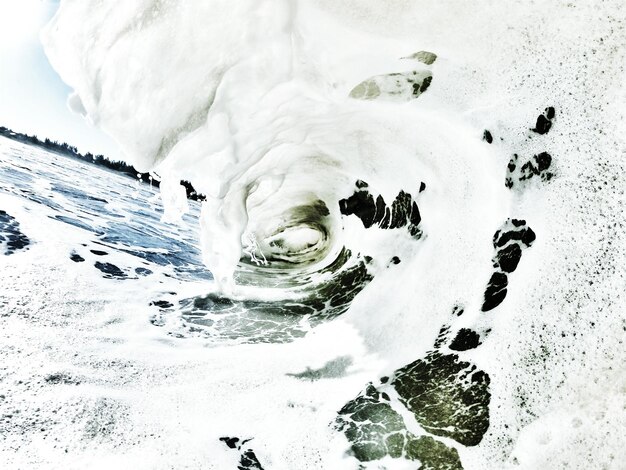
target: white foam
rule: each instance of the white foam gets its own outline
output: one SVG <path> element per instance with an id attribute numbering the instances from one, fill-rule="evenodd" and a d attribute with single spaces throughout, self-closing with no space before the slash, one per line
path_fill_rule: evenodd
<path id="1" fill-rule="evenodd" d="M 571 2 L 494 2 L 308 1 L 110 2 L 66 0 L 43 35 L 46 52 L 63 79 L 76 90 L 71 106 L 113 136 L 140 170 L 155 169 L 171 182 L 184 178 L 209 197 L 202 210 L 202 245 L 206 264 L 226 289 L 242 253 L 242 239 L 256 239 L 260 247 L 288 208 L 320 199 L 330 208 L 332 242 L 381 258 L 398 254 L 403 264 L 380 272 L 344 317 L 381 362 L 371 367 L 369 379 L 407 363 L 426 351 L 455 304 L 464 303 L 467 323 L 484 321 L 479 310 L 493 252 L 490 238 L 507 216 L 526 219 L 538 236 L 535 245 L 525 252 L 518 271 L 511 276 L 508 298 L 494 316 L 493 333 L 471 357 L 492 377 L 491 428 L 477 448 L 459 450 L 466 468 L 501 468 L 518 462 L 524 469 L 544 465 L 556 451 L 564 466 L 587 469 L 597 461 L 618 469 L 619 442 L 608 439 L 601 449 L 590 443 L 602 441 L 602 425 L 617 430 L 617 416 L 591 420 L 586 403 L 593 397 L 608 367 L 621 368 L 624 310 L 624 94 L 623 77 L 625 22 L 619 1 L 585 5 Z M 428 188 L 419 198 L 425 236 L 419 246 L 401 235 L 361 231 L 358 221 L 341 220 L 335 202 L 351 194 L 355 179 L 365 180 L 390 202 L 401 188 L 416 195 L 421 180 Z M 311 414 L 304 413 L 314 430 L 308 437 L 288 414 L 259 418 L 261 423 L 281 422 L 286 428 L 253 429 L 267 444 L 259 453 L 275 468 L 330 468 L 311 455 L 331 455 L 326 433 Z M 353 100 L 348 93 L 367 78 L 413 69 L 405 57 L 419 50 L 436 52 L 431 88 L 416 100 L 406 103 Z M 530 185 L 525 193 L 511 193 L 503 187 L 505 167 L 513 152 L 528 156 L 547 149 L 553 156 L 557 176 L 548 186 Z M 536 437 L 578 409 L 583 409 L 578 430 L 561 432 L 555 445 L 535 445 Z M 557 123 L 547 137 L 527 132 L 547 104 L 557 107 Z M 234 374 L 247 386 L 260 386 L 267 400 L 283 381 L 262 388 L 260 376 L 247 383 L 241 370 Z M 178 186 L 165 184 L 163 201 L 176 213 Z M 352 379 L 341 397 L 353 397 L 361 386 Z M 479 142 L 485 127 L 496 137 L 491 147 Z M 327 419 L 342 400 L 322 404 Z M 618 388 L 606 391 L 620 403 L 625 392 Z M 574 444 L 580 439 L 592 455 L 584 457 Z M 306 443 L 284 436 L 286 429 Z M 610 410 L 611 399 L 596 406 Z M 235 412 L 240 420 L 250 409 Z"/>

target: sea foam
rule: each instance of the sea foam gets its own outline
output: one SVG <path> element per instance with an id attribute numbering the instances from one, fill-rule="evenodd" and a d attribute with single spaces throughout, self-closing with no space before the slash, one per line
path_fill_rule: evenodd
<path id="1" fill-rule="evenodd" d="M 315 1 L 158 1 L 112 2 L 65 0 L 42 36 L 48 58 L 67 84 L 75 88 L 68 104 L 116 139 L 131 164 L 160 175 L 164 202 L 172 218 L 185 209 L 177 183 L 183 178 L 208 197 L 202 208 L 200 241 L 204 262 L 217 280 L 215 289 L 233 297 L 281 301 L 300 292 L 276 287 L 309 275 L 313 285 L 323 285 L 325 269 L 347 248 L 355 256 L 373 258 L 367 269 L 373 278 L 341 318 L 357 331 L 368 351 L 381 360 L 370 375 L 380 393 L 387 385 L 376 378 L 391 374 L 463 327 L 480 333 L 481 346 L 458 354 L 490 375 L 489 427 L 478 446 L 443 440 L 457 451 L 465 468 L 545 468 L 556 453 L 562 465 L 572 468 L 617 468 L 624 453 L 617 437 L 624 418 L 607 410 L 624 402 L 624 372 L 618 361 L 623 335 L 624 249 L 623 220 L 624 196 L 623 98 L 624 14 L 619 2 L 585 5 L 562 1 L 546 6 L 529 2 L 493 2 Z M 364 219 L 343 213 L 339 202 L 363 191 L 390 206 L 402 191 L 418 204 L 421 217 L 418 237 L 382 221 L 367 229 Z M 493 235 L 528 225 L 537 236 L 508 273 Z M 277 468 L 289 468 L 278 432 L 266 431 L 266 451 Z M 315 439 L 304 444 L 299 468 L 314 468 L 311 449 L 332 455 L 327 444 Z M 536 121 L 550 106 L 557 110 L 550 133 L 537 132 Z M 485 308 L 489 282 L 492 297 L 507 296 L 501 306 Z M 540 167 L 542 151 L 551 154 L 549 174 Z M 407 423 L 413 419 L 400 405 L 403 397 L 391 398 Z M 241 282 L 247 269 L 253 271 L 252 282 Z M 422 432 L 423 423 L 411 422 L 413 432 Z M 388 468 L 401 464 L 386 456 Z"/>

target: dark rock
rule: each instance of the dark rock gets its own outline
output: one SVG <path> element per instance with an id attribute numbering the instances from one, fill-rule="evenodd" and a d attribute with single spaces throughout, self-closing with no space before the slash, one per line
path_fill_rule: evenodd
<path id="1" fill-rule="evenodd" d="M 76 252 L 72 252 L 70 255 L 70 259 L 75 262 L 84 262 L 85 260 L 84 258 L 77 253 Z"/>
<path id="2" fill-rule="evenodd" d="M 159 314 L 152 315 L 149 319 L 149 322 L 153 325 L 159 327 L 161 327 L 165 325 L 165 321 L 166 321 L 163 315 L 159 313 Z"/>
<path id="3" fill-rule="evenodd" d="M 520 240 L 526 247 L 530 247 L 536 238 L 536 236 L 534 232 L 531 228 L 528 228 L 521 231 L 521 236 Z"/>
<path id="4" fill-rule="evenodd" d="M 462 306 L 458 305 L 456 305 L 453 309 L 452 315 L 460 316 L 464 313 L 464 309 Z"/>
<path id="5" fill-rule="evenodd" d="M 164 300 L 157 300 L 159 301 L 154 301 L 150 302 L 149 306 L 157 306 L 157 307 L 166 309 L 171 307 L 174 305 L 168 301 Z"/>
<path id="6" fill-rule="evenodd" d="M 391 217 L 392 217 L 390 208 L 389 207 L 385 207 L 383 217 L 379 224 L 379 228 L 385 229 L 392 228 L 390 227 L 391 221 Z"/>
<path id="7" fill-rule="evenodd" d="M 531 246 L 536 237 L 534 231 L 526 225 L 526 221 L 518 219 L 508 219 L 494 235 L 493 240 L 493 244 L 496 251 L 493 260 L 495 271 L 490 279 L 484 295 L 484 302 L 482 308 L 483 312 L 489 311 L 496 307 L 506 298 L 508 282 L 507 273 L 512 273 L 517 267 L 520 261 L 523 250 Z"/>
<path id="8" fill-rule="evenodd" d="M 534 158 L 538 172 L 542 172 L 549 168 L 551 164 L 552 160 L 552 159 L 551 155 L 546 152 L 543 152 L 533 157 Z"/>
<path id="9" fill-rule="evenodd" d="M 412 59 L 417 60 L 427 65 L 430 65 L 436 61 L 437 55 L 434 53 L 426 51 L 420 51 L 411 55 L 403 58 L 406 59 Z"/>
<path id="10" fill-rule="evenodd" d="M 489 144 L 491 144 L 493 141 L 493 137 L 489 130 L 485 130 L 483 134 L 483 140 L 484 140 Z"/>
<path id="11" fill-rule="evenodd" d="M 448 335 L 450 331 L 450 327 L 449 325 L 445 325 L 440 328 L 440 329 L 439 333 L 434 343 L 434 347 L 435 349 L 439 349 L 444 345 L 448 338 Z"/>
<path id="12" fill-rule="evenodd" d="M 381 396 L 377 389 L 370 383 L 356 398 L 348 402 L 339 412 L 337 423 L 339 430 L 343 431 L 348 439 L 352 444 L 352 452 L 359 461 L 368 461 L 377 460 L 392 454 L 399 454 L 388 447 L 387 435 L 398 435 L 395 441 L 391 441 L 393 448 L 401 439 L 401 450 L 404 443 L 403 433 L 406 429 L 401 416 L 391 408 L 389 404 L 381 402 Z"/>
<path id="13" fill-rule="evenodd" d="M 468 362 L 460 361 L 456 355 L 445 355 L 438 352 L 431 352 L 423 359 L 419 359 L 395 372 L 391 382 L 398 394 L 400 400 L 414 415 L 418 423 L 427 431 L 435 435 L 449 437 L 464 445 L 473 446 L 478 445 L 489 426 L 490 379 L 488 375 Z"/>
<path id="14" fill-rule="evenodd" d="M 391 263 L 395 265 L 399 264 L 401 261 L 399 257 L 395 256 L 391 259 Z"/>
<path id="15" fill-rule="evenodd" d="M 233 437 L 220 437 L 219 440 L 225 443 L 229 448 L 233 449 L 237 449 L 239 448 L 238 444 L 239 440 L 239 438 Z"/>
<path id="16" fill-rule="evenodd" d="M 479 334 L 474 331 L 466 328 L 462 328 L 458 331 L 456 336 L 449 346 L 450 350 L 460 351 L 464 351 L 476 348 L 480 343 L 480 338 Z"/>
<path id="17" fill-rule="evenodd" d="M 147 275 L 153 274 L 153 272 L 149 269 L 141 267 L 137 267 L 136 269 L 135 267 L 135 273 L 137 274 L 146 276 Z"/>
<path id="18" fill-rule="evenodd" d="M 536 176 L 540 177 L 543 181 L 548 181 L 553 177 L 553 173 L 548 171 L 552 162 L 552 156 L 546 152 L 541 152 L 525 162 L 518 168 L 517 163 L 518 157 L 516 154 L 510 161 L 507 168 L 508 172 L 508 176 L 506 177 L 505 184 L 507 187 L 512 188 L 516 183 L 520 183 L 531 179 Z"/>
<path id="19" fill-rule="evenodd" d="M 506 274 L 500 272 L 496 272 L 492 274 L 484 294 L 484 301 L 482 307 L 482 311 L 485 312 L 489 311 L 500 305 L 505 298 L 507 294 L 508 279 Z"/>
<path id="20" fill-rule="evenodd" d="M 430 85 L 432 80 L 432 72 L 423 69 L 397 73 L 390 73 L 371 77 L 361 82 L 350 91 L 349 96 L 354 99 L 368 100 L 408 101 L 416 98 L 426 91 Z"/>
<path id="21" fill-rule="evenodd" d="M 409 218 L 410 226 L 414 226 L 416 227 L 420 224 L 421 220 L 421 215 L 419 211 L 419 209 L 415 201 L 412 202 L 411 210 Z"/>
<path id="22" fill-rule="evenodd" d="M 542 176 L 550 166 L 552 161 L 551 155 L 546 152 L 539 153 L 541 154 L 533 156 L 532 160 L 527 161 L 520 169 L 519 181 L 527 180 L 535 176 Z"/>
<path id="23" fill-rule="evenodd" d="M 514 155 L 510 161 L 508 167 L 508 173 L 505 179 L 505 186 L 510 189 L 517 184 L 537 176 L 543 181 L 548 182 L 554 177 L 554 173 L 549 171 L 552 161 L 551 155 L 546 152 L 542 152 L 526 161 L 520 165 L 517 165 L 518 155 Z M 538 116 L 536 124 L 532 131 L 539 134 L 546 134 L 552 127 L 552 121 L 555 117 L 555 111 L 554 107 L 547 107 L 542 115 Z"/>
<path id="24" fill-rule="evenodd" d="M 6 247 L 3 255 L 12 255 L 17 251 L 27 249 L 30 244 L 30 239 L 20 231 L 20 225 L 14 217 L 2 210 L 0 210 L 0 242 L 6 241 Z"/>
<path id="25" fill-rule="evenodd" d="M 510 219 L 503 225 L 503 228 L 497 231 L 494 235 L 494 247 L 497 249 L 514 240 L 520 240 L 526 247 L 530 247 L 536 238 L 534 231 L 530 228 L 525 226 L 526 222 L 524 220 Z"/>
<path id="26" fill-rule="evenodd" d="M 414 238 L 420 238 L 422 233 L 419 227 L 421 216 L 417 203 L 413 201 L 412 196 L 404 191 L 399 192 L 389 208 L 380 194 L 374 198 L 367 188 L 367 184 L 359 180 L 357 184 L 357 191 L 350 197 L 339 201 L 340 212 L 345 216 L 354 215 L 360 218 L 365 228 L 369 228 L 376 224 L 383 229 L 394 229 L 405 227 Z"/>
<path id="27" fill-rule="evenodd" d="M 231 449 L 235 449 L 241 451 L 240 458 L 237 468 L 239 470 L 263 470 L 263 467 L 252 449 L 244 445 L 251 441 L 251 439 L 247 439 L 242 441 L 238 438 L 234 437 L 222 437 L 218 439 L 223 442 Z"/>
<path id="28" fill-rule="evenodd" d="M 95 267 L 105 274 L 104 278 L 127 278 L 126 274 L 118 267 L 112 263 L 108 263 L 96 262 L 94 265 Z"/>
<path id="29" fill-rule="evenodd" d="M 421 464 L 420 469 L 428 469 L 433 470 L 448 469 L 453 470 L 462 469 L 457 451 L 431 437 L 423 436 L 418 437 L 408 431 L 401 416 L 386 401 L 390 400 L 386 393 L 381 393 L 370 383 L 357 397 L 346 404 L 339 412 L 336 423 L 337 428 L 344 433 L 351 444 L 351 453 L 362 462 L 368 462 L 378 460 L 388 456 L 395 459 L 400 458 L 411 460 L 419 460 Z"/>
<path id="30" fill-rule="evenodd" d="M 407 458 L 420 461 L 420 466 L 418 470 L 463 470 L 463 468 L 457 450 L 447 446 L 441 442 L 429 436 L 407 438 L 406 451 Z"/>
<path id="31" fill-rule="evenodd" d="M 238 467 L 237 466 L 238 470 L 264 470 L 253 450 L 247 449 L 242 453 Z"/>
<path id="32" fill-rule="evenodd" d="M 552 120 L 555 116 L 555 111 L 554 107 L 547 107 L 542 115 L 538 116 L 535 128 L 531 130 L 542 135 L 547 133 L 551 128 L 552 124 Z"/>
<path id="33" fill-rule="evenodd" d="M 399 228 L 406 225 L 407 219 L 412 212 L 411 207 L 412 199 L 411 195 L 401 190 L 392 204 L 391 209 L 391 219 L 388 228 Z M 380 228 L 387 228 L 387 227 L 382 227 L 382 223 Z M 419 218 L 419 211 L 418 216 Z"/>
<path id="34" fill-rule="evenodd" d="M 496 265 L 503 271 L 507 273 L 511 273 L 516 269 L 521 258 L 522 252 L 520 246 L 516 243 L 511 243 L 503 248 L 497 252 L 496 257 Z"/>
<path id="35" fill-rule="evenodd" d="M 95 250 L 91 249 L 90 252 L 98 256 L 103 256 L 108 255 L 108 253 L 104 251 L 99 250 Z"/>
<path id="36" fill-rule="evenodd" d="M 376 199 L 375 210 L 375 215 L 373 219 L 373 223 L 380 224 L 385 217 L 388 210 L 385 202 L 382 196 L 378 195 Z"/>
<path id="37" fill-rule="evenodd" d="M 369 192 L 360 190 L 360 191 L 355 192 L 350 198 L 339 200 L 340 212 L 345 215 L 356 215 L 362 222 L 365 228 L 369 228 L 373 225 L 376 213 L 376 205 L 372 196 Z"/>
<path id="38" fill-rule="evenodd" d="M 536 127 L 531 130 L 539 134 L 546 134 L 550 129 L 552 125 L 552 122 L 546 116 L 542 115 L 538 116 L 537 121 L 535 126 Z"/>

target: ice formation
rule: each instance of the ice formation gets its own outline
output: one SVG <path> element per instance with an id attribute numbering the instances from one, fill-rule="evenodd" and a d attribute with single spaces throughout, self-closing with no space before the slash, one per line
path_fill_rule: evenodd
<path id="1" fill-rule="evenodd" d="M 119 1 L 65 0 L 42 35 L 47 55 L 60 76 L 75 90 L 67 104 L 115 138 L 136 168 L 158 172 L 168 220 L 188 210 L 177 181 L 184 179 L 208 197 L 200 215 L 202 256 L 218 287 L 206 295 L 181 300 L 191 322 L 228 341 L 283 343 L 294 341 L 293 353 L 343 338 L 367 359 L 358 363 L 367 379 L 360 384 L 340 372 L 335 396 L 319 401 L 323 425 L 309 412 L 284 420 L 244 408 L 232 411 L 238 424 L 250 413 L 266 426 L 251 425 L 262 452 L 255 464 L 254 444 L 226 434 L 222 442 L 252 468 L 357 468 L 358 463 L 382 468 L 474 468 L 548 468 L 552 460 L 573 468 L 617 468 L 624 457 L 619 437 L 625 419 L 609 409 L 623 410 L 625 373 L 614 361 L 623 337 L 624 239 L 623 231 L 624 143 L 624 11 L 618 1 L 595 5 L 561 1 L 546 6 L 532 2 L 446 2 L 358 0 Z M 309 436 L 297 426 L 303 415 L 313 430 Z M 168 302 L 156 322 L 167 323 Z M 326 364 L 317 362 L 315 371 L 324 378 Z M 277 390 L 267 384 L 264 400 Z M 244 346 L 232 354 L 249 357 Z M 276 391 L 283 400 L 293 389 Z"/>

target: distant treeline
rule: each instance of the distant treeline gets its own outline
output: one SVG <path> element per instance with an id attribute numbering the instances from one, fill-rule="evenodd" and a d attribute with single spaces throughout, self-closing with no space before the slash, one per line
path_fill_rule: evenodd
<path id="1" fill-rule="evenodd" d="M 154 187 L 159 187 L 159 182 L 148 173 L 140 173 L 132 166 L 120 161 L 112 161 L 101 155 L 94 155 L 90 153 L 82 154 L 78 152 L 77 147 L 68 144 L 64 142 L 62 143 L 45 138 L 42 142 L 35 134 L 31 136 L 13 131 L 3 126 L 0 126 L 0 135 L 23 143 L 40 147 L 59 154 L 71 157 L 116 171 L 147 183 L 151 183 Z M 181 183 L 186 189 L 187 197 L 192 200 L 204 200 L 205 196 L 197 193 L 189 181 L 181 181 Z"/>

